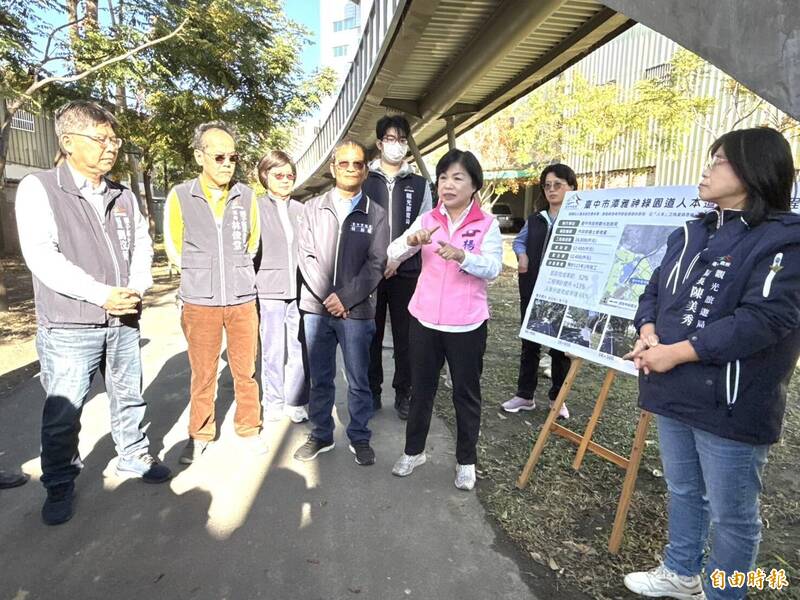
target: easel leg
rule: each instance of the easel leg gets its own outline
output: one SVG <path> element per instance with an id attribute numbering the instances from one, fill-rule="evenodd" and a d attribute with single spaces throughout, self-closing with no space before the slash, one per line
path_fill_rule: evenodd
<path id="1" fill-rule="evenodd" d="M 572 359 L 570 370 L 558 395 L 541 430 L 537 440 L 530 454 L 526 464 L 516 483 L 516 487 L 520 489 L 524 488 L 530 480 L 531 474 L 537 463 L 542 453 L 551 432 L 552 427 L 556 420 L 560 409 L 564 402 L 573 384 L 582 363 L 583 359 L 576 357 Z"/>
<path id="2" fill-rule="evenodd" d="M 618 505 L 614 523 L 609 541 L 608 549 L 610 553 L 617 554 L 620 549 L 631 498 L 634 490 L 648 429 L 652 415 L 648 412 L 642 411 L 637 428 L 622 490 Z"/>
<path id="3" fill-rule="evenodd" d="M 617 373 L 612 369 L 608 369 L 607 373 L 594 407 L 593 412 L 583 435 L 582 440 L 572 465 L 575 470 L 579 470 L 599 419 L 602 412 L 612 384 Z"/>

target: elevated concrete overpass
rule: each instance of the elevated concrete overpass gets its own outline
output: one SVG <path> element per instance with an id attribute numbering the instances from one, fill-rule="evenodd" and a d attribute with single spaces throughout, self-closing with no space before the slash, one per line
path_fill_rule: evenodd
<path id="1" fill-rule="evenodd" d="M 417 157 L 446 142 L 453 144 L 456 137 L 558 74 L 638 21 L 672 38 L 722 68 L 795 118 L 800 114 L 800 97 L 796 93 L 800 79 L 800 12 L 789 6 L 797 0 L 774 0 L 760 4 L 727 0 L 711 3 L 676 0 L 504 0 L 375 0 L 350 70 L 330 112 L 313 141 L 298 159 L 298 195 L 303 198 L 331 186 L 327 163 L 332 147 L 346 135 L 371 146 L 374 141 L 374 122 L 388 112 L 403 113 L 412 124 L 412 150 Z"/>

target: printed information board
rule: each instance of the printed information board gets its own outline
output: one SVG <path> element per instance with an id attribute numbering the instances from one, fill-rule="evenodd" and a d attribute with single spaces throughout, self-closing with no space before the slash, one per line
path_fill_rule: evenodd
<path id="1" fill-rule="evenodd" d="M 633 322 L 640 295 L 663 258 L 670 233 L 698 214 L 714 207 L 697 198 L 697 186 L 613 189 L 569 192 L 555 222 L 519 337 L 637 376 L 632 362 L 622 360 L 622 356 L 632 349 L 637 336 Z"/>

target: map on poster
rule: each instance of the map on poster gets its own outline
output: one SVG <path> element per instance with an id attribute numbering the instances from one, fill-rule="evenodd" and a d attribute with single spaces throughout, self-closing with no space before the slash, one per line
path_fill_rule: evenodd
<path id="1" fill-rule="evenodd" d="M 633 346 L 637 335 L 633 322 L 640 295 L 664 257 L 669 234 L 688 220 L 712 207 L 697 198 L 697 186 L 679 186 L 568 192 L 553 229 L 520 333 L 521 337 L 633 375 L 637 374 L 632 363 L 621 359 Z"/>

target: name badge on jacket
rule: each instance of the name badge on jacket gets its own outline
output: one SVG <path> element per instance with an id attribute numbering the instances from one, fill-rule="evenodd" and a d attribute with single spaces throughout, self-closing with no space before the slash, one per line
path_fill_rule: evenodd
<path id="1" fill-rule="evenodd" d="M 362 223 L 352 222 L 349 229 L 353 232 L 361 233 L 372 234 L 373 230 L 373 225 L 366 223 Z"/>

